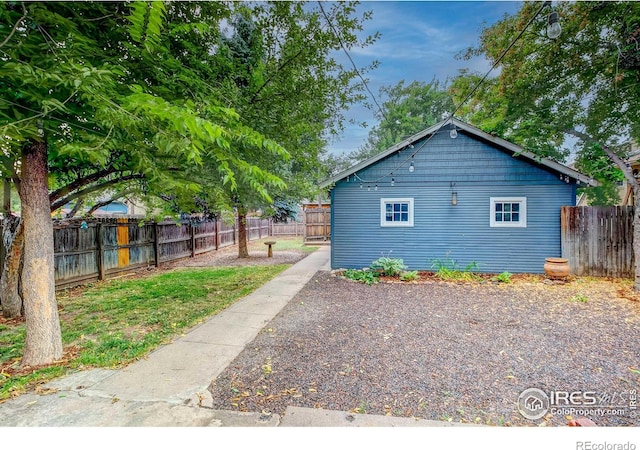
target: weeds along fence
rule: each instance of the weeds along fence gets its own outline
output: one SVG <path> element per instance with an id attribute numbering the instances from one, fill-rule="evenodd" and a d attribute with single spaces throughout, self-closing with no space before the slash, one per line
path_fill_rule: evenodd
<path id="1" fill-rule="evenodd" d="M 562 253 L 563 257 L 568 259 L 573 274 L 587 276 L 612 277 L 630 278 L 634 276 L 635 259 L 633 253 L 633 207 L 627 206 L 599 207 L 565 207 L 561 211 L 561 231 Z"/>
<path id="2" fill-rule="evenodd" d="M 229 224 L 221 220 L 186 222 L 182 224 L 173 221 L 157 222 L 142 222 L 136 219 L 103 219 L 54 221 L 54 248 L 56 289 L 61 289 L 111 277 L 139 269 L 189 257 L 233 245 L 238 241 L 237 217 L 235 223 Z M 270 236 L 270 219 L 247 218 L 247 236 L 250 241 Z"/>

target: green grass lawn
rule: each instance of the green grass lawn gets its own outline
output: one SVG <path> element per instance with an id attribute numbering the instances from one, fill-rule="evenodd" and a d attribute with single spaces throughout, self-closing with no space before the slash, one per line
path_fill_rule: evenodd
<path id="1" fill-rule="evenodd" d="M 272 237 L 263 238 L 249 243 L 250 253 L 252 249 L 260 250 L 264 250 L 264 247 L 263 243 L 267 241 L 275 241 L 276 243 L 273 247 L 273 251 L 284 250 L 296 250 L 305 253 L 311 253 L 318 249 L 318 246 L 304 246 L 302 237 L 276 236 L 270 236 Z"/>
<path id="2" fill-rule="evenodd" d="M 290 266 L 288 265 L 256 266 L 213 268 L 183 268 L 141 278 L 112 280 L 98 283 L 94 286 L 81 289 L 81 293 L 59 292 L 57 297 L 59 305 L 65 357 L 60 363 L 48 367 L 26 372 L 20 370 L 19 364 L 25 342 L 25 327 L 23 322 L 0 321 L 0 400 L 6 399 L 40 383 L 65 374 L 72 370 L 96 367 L 116 368 L 127 364 L 145 355 L 162 344 L 167 342 L 251 292 Z"/>

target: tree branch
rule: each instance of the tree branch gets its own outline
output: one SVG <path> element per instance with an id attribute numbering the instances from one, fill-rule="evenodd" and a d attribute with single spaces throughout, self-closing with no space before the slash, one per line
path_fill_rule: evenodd
<path id="1" fill-rule="evenodd" d="M 133 188 L 122 192 L 114 196 L 109 199 L 95 204 L 87 211 L 86 216 L 91 216 L 98 209 L 102 207 L 110 204 L 119 199 L 128 195 L 134 192 Z"/>
<path id="2" fill-rule="evenodd" d="M 27 17 L 28 13 L 25 6 L 23 2 L 21 3 L 23 10 L 23 15 L 15 24 L 13 28 L 7 37 L 0 44 L 0 48 L 2 47 L 9 41 L 20 25 Z"/>
<path id="3" fill-rule="evenodd" d="M 50 193 L 49 198 L 51 203 L 52 203 L 59 199 L 84 186 L 92 183 L 117 171 L 112 168 L 99 171 L 78 179 L 67 185 L 57 190 Z"/>
<path id="4" fill-rule="evenodd" d="M 622 171 L 625 178 L 630 185 L 634 187 L 634 190 L 639 187 L 638 180 L 635 178 L 631 169 L 622 158 L 621 158 L 606 145 L 594 139 L 585 133 L 572 129 L 565 129 L 564 132 L 580 139 L 585 142 L 599 145 L 610 159 L 615 163 L 618 168 Z"/>
<path id="5" fill-rule="evenodd" d="M 115 185 L 119 183 L 135 179 L 144 179 L 144 174 L 132 174 L 125 176 L 119 177 L 93 186 L 87 187 L 65 197 L 63 197 L 51 204 L 51 212 L 53 212 L 70 202 L 78 198 L 93 192 L 107 188 L 107 187 Z"/>
<path id="6" fill-rule="evenodd" d="M 279 74 L 282 70 L 302 54 L 305 49 L 304 47 L 301 47 L 299 51 L 290 58 L 285 61 L 277 68 L 275 73 L 267 78 L 264 82 L 257 90 L 250 99 L 249 104 L 253 104 L 256 100 L 261 91 L 270 83 L 271 83 L 275 75 Z"/>

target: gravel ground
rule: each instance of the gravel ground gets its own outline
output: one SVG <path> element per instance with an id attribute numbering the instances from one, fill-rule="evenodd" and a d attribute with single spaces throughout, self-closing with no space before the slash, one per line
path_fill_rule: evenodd
<path id="1" fill-rule="evenodd" d="M 629 394 L 640 389 L 640 301 L 624 297 L 629 285 L 603 280 L 577 279 L 565 284 L 545 284 L 541 277 L 519 280 L 512 284 L 478 283 L 461 284 L 429 281 L 422 283 L 381 283 L 369 286 L 340 278 L 320 271 L 210 386 L 214 409 L 283 413 L 288 405 L 377 414 L 499 425 L 530 426 L 565 425 L 569 419 L 565 414 L 549 414 L 536 422 L 523 418 L 515 408 L 519 393 L 532 386 L 549 391 L 595 391 L 604 404 L 629 407 Z M 600 426 L 640 425 L 640 418 L 631 418 L 627 408 L 623 416 L 589 417 Z"/>

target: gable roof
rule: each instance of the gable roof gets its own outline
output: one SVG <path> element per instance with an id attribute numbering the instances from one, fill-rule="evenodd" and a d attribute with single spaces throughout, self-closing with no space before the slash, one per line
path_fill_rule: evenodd
<path id="1" fill-rule="evenodd" d="M 457 129 L 465 132 L 470 135 L 493 144 L 513 156 L 518 156 L 534 164 L 539 165 L 550 170 L 566 176 L 576 181 L 592 186 L 598 185 L 597 181 L 567 166 L 545 158 L 541 158 L 517 145 L 498 137 L 494 136 L 455 118 L 449 118 L 434 125 L 396 144 L 384 151 L 368 159 L 361 161 L 348 169 L 320 183 L 320 188 L 325 188 L 335 183 L 344 178 L 364 169 L 397 152 L 438 131 L 447 124 L 453 124 Z"/>

